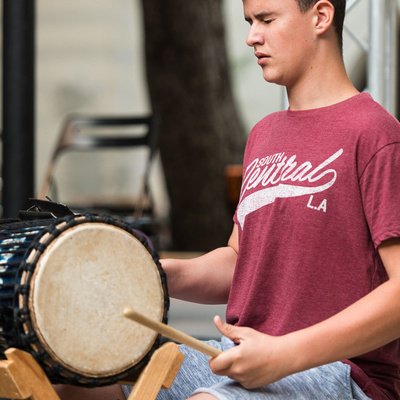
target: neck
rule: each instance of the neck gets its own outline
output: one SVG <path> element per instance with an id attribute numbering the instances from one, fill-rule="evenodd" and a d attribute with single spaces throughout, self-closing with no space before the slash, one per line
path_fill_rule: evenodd
<path id="1" fill-rule="evenodd" d="M 325 57 L 330 53 L 322 55 L 323 62 L 314 59 L 308 73 L 302 80 L 291 86 L 287 86 L 287 91 L 290 110 L 304 110 L 324 107 L 338 103 L 347 99 L 359 93 L 357 89 L 352 84 L 345 70 L 344 64 L 341 56 L 337 55 Z"/>

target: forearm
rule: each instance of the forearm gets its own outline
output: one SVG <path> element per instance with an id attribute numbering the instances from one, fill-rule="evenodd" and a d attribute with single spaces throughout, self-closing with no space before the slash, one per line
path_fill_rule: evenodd
<path id="1" fill-rule="evenodd" d="M 269 384 L 289 375 L 322 365 L 355 357 L 369 352 L 395 340 L 400 337 L 400 309 L 397 302 L 400 297 L 400 238 L 386 241 L 379 247 L 379 253 L 388 275 L 390 279 L 350 306 L 333 316 L 321 322 L 304 329 L 281 336 L 270 336 L 249 328 L 232 326 L 215 319 L 216 324 L 221 333 L 240 344 L 210 360 L 210 365 L 214 373 L 221 375 L 226 375 L 238 381 L 246 388 L 253 388 Z"/>
<path id="2" fill-rule="evenodd" d="M 227 246 L 215 250 L 211 252 L 196 258 L 183 260 L 175 259 L 167 259 L 161 260 L 162 265 L 167 275 L 167 283 L 170 296 L 178 299 L 205 304 L 223 304 L 227 302 L 231 285 L 237 254 L 233 247 Z"/>
<path id="3" fill-rule="evenodd" d="M 302 355 L 298 367 L 302 369 L 331 362 L 354 357 L 366 353 L 382 346 L 400 337 L 400 309 L 397 304 L 400 294 L 400 270 L 399 266 L 400 256 L 400 239 L 393 239 L 385 242 L 379 247 L 379 253 L 388 274 L 389 280 L 349 307 L 327 320 L 304 330 L 288 335 L 288 339 L 297 346 Z"/>
<path id="4" fill-rule="evenodd" d="M 308 369 L 319 365 L 351 358 L 368 352 L 380 347 L 400 337 L 400 311 L 397 300 L 400 295 L 399 283 L 393 280 L 385 283 L 360 300 L 336 315 L 318 324 L 303 330 L 289 334 L 285 339 L 297 356 L 293 360 L 293 368 L 298 371 Z"/>
<path id="5" fill-rule="evenodd" d="M 256 331 L 250 328 L 232 326 L 215 320 L 218 328 L 222 334 L 241 344 L 223 353 L 210 361 L 210 365 L 213 372 L 219 375 L 225 375 L 239 382 L 246 388 L 254 388 L 272 383 L 289 375 L 322 365 L 351 358 L 368 352 L 394 340 L 400 336 L 400 313 L 397 300 L 400 295 L 399 283 L 389 281 L 346 309 L 326 320 L 310 327 L 281 336 L 270 336 Z"/>

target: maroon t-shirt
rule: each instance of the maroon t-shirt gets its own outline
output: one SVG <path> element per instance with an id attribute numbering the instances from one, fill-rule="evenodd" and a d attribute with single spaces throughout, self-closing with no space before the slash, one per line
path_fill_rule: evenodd
<path id="1" fill-rule="evenodd" d="M 382 240 L 400 236 L 400 123 L 364 93 L 338 104 L 314 110 L 278 112 L 265 118 L 255 126 L 249 137 L 244 159 L 244 174 L 240 201 L 234 219 L 239 228 L 239 253 L 227 309 L 227 321 L 232 324 L 247 326 L 272 335 L 281 335 L 304 328 L 326 319 L 352 304 L 388 279 L 377 250 Z M 348 361 L 352 367 L 352 376 L 367 394 L 376 400 L 398 398 L 400 394 L 400 352 L 398 340 L 375 351 Z"/>

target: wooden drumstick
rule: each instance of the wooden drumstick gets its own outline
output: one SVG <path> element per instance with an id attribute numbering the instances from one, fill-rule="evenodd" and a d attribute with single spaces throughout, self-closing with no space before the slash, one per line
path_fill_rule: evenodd
<path id="1" fill-rule="evenodd" d="M 171 339 L 188 346 L 212 357 L 215 357 L 221 353 L 221 351 L 195 338 L 173 328 L 165 324 L 158 321 L 153 320 L 134 310 L 130 308 L 125 308 L 123 312 L 124 316 L 161 334 Z"/>

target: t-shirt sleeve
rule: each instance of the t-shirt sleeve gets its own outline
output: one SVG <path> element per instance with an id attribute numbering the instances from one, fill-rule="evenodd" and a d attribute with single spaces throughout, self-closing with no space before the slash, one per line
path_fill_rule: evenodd
<path id="1" fill-rule="evenodd" d="M 372 239 L 376 248 L 385 240 L 396 237 L 400 237 L 400 142 L 396 142 L 385 146 L 374 155 L 366 167 L 360 179 L 361 194 L 363 200 L 365 215 L 370 231 Z"/>

